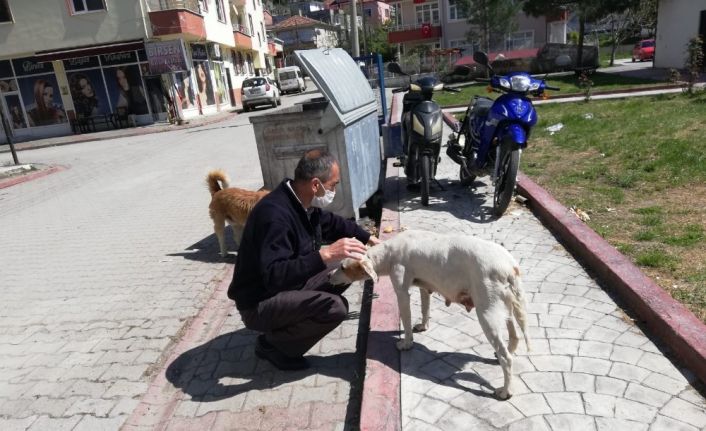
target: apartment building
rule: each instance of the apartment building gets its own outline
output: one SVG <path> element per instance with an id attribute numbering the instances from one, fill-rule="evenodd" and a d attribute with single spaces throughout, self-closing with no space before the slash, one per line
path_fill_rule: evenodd
<path id="1" fill-rule="evenodd" d="M 467 36 L 470 26 L 465 15 L 455 0 L 402 0 L 400 1 L 389 1 L 391 8 L 390 17 L 392 28 L 388 35 L 388 42 L 398 45 L 398 51 L 401 56 L 420 46 L 424 46 L 426 52 L 440 51 L 444 52 L 456 48 L 461 49 L 461 55 L 471 55 L 473 51 L 479 49 L 479 41 L 469 41 Z M 517 30 L 506 36 L 503 45 L 491 48 L 492 50 L 503 51 L 517 50 L 537 47 L 547 41 L 547 28 L 551 28 L 544 17 L 535 18 L 520 12 L 517 16 Z"/>
<path id="2" fill-rule="evenodd" d="M 241 83 L 245 77 L 270 73 L 277 46 L 266 39 L 261 0 L 63 0 L 0 0 L 0 102 L 11 126 L 11 132 L 17 139 L 30 139 L 74 133 L 75 120 L 84 117 L 107 118 L 117 112 L 127 113 L 137 124 L 166 120 L 170 102 L 181 119 L 210 114 L 235 106 L 239 100 Z M 5 141 L 4 131 L 0 130 L 0 143 Z"/>

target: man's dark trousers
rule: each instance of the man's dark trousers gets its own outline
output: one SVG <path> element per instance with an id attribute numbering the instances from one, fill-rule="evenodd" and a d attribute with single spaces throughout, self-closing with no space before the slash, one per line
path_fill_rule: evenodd
<path id="1" fill-rule="evenodd" d="M 349 285 L 333 287 L 330 283 L 316 284 L 308 283 L 303 289 L 280 292 L 276 295 L 259 303 L 256 308 L 239 311 L 246 328 L 265 333 L 266 340 L 282 353 L 290 357 L 300 357 L 305 353 L 327 334 L 337 327 L 347 316 L 349 305 L 347 300 L 341 295 Z"/>

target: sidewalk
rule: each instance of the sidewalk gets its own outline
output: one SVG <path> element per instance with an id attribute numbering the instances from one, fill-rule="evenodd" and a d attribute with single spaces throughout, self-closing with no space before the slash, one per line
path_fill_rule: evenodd
<path id="1" fill-rule="evenodd" d="M 232 108 L 212 115 L 195 117 L 187 120 L 182 125 L 170 124 L 166 122 L 158 122 L 147 125 L 128 128 L 114 129 L 98 132 L 61 136 L 14 143 L 15 149 L 19 151 L 93 141 L 105 140 L 123 137 L 137 136 L 142 135 L 161 132 L 194 128 L 230 119 L 236 116 L 238 111 Z M 10 149 L 9 144 L 0 144 L 0 153 L 9 153 Z"/>

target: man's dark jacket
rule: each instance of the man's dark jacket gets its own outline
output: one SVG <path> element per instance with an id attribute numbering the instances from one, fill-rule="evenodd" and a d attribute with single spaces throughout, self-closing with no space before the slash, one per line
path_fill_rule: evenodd
<path id="1" fill-rule="evenodd" d="M 288 179 L 265 197 L 255 206 L 247 220 L 238 252 L 233 279 L 228 291 L 228 297 L 234 300 L 239 310 L 253 309 L 261 301 L 286 290 L 297 290 L 302 288 L 309 278 L 324 270 L 326 266 L 321 258 L 318 250 L 323 242 L 333 242 L 344 237 L 355 237 L 365 244 L 369 239 L 370 235 L 354 222 L 318 208 L 311 210 L 308 216 L 302 205 L 287 185 Z"/>

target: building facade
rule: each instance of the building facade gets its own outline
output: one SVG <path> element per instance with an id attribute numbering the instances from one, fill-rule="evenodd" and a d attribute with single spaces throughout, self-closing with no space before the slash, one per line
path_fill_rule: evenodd
<path id="1" fill-rule="evenodd" d="M 298 15 L 294 15 L 271 27 L 269 30 L 276 38 L 282 41 L 284 50 L 284 59 L 285 65 L 292 65 L 295 63 L 290 58 L 293 51 L 307 49 L 332 47 L 337 47 L 339 42 L 337 28 L 332 25 L 303 16 Z"/>
<path id="2" fill-rule="evenodd" d="M 467 34 L 470 28 L 467 18 L 455 0 L 402 0 L 389 2 L 391 9 L 390 14 L 391 30 L 388 34 L 388 42 L 397 45 L 399 54 L 403 56 L 413 50 L 428 52 L 439 50 L 448 52 L 449 49 L 460 49 L 459 55 L 471 55 L 474 50 L 480 49 L 479 41 L 468 40 Z M 527 49 L 536 47 L 548 41 L 548 34 L 547 30 L 552 28 L 544 17 L 535 18 L 520 12 L 516 17 L 517 29 L 511 33 L 506 35 L 502 45 L 490 49 L 494 51 L 506 51 Z"/>
<path id="3" fill-rule="evenodd" d="M 184 119 L 232 108 L 238 104 L 242 80 L 249 76 L 269 73 L 276 46 L 267 41 L 261 0 L 137 0 L 78 0 L 66 1 L 44 0 L 0 0 L 0 102 L 11 126 L 11 133 L 20 140 L 62 135 L 76 132 L 72 126 L 77 119 L 127 113 L 137 125 L 166 120 L 170 111 L 174 117 Z M 242 12 L 245 20 L 233 20 L 233 11 Z M 0 130 L 0 141 L 6 141 L 4 131 Z M 247 31 L 241 28 L 247 22 Z"/>
<path id="4" fill-rule="evenodd" d="M 654 66 L 662 68 L 675 68 L 680 69 L 684 67 L 686 58 L 686 47 L 690 39 L 700 34 L 702 39 L 706 40 L 706 0 L 660 0 L 658 6 L 658 13 L 655 46 Z M 706 44 L 703 52 L 706 54 Z"/>

